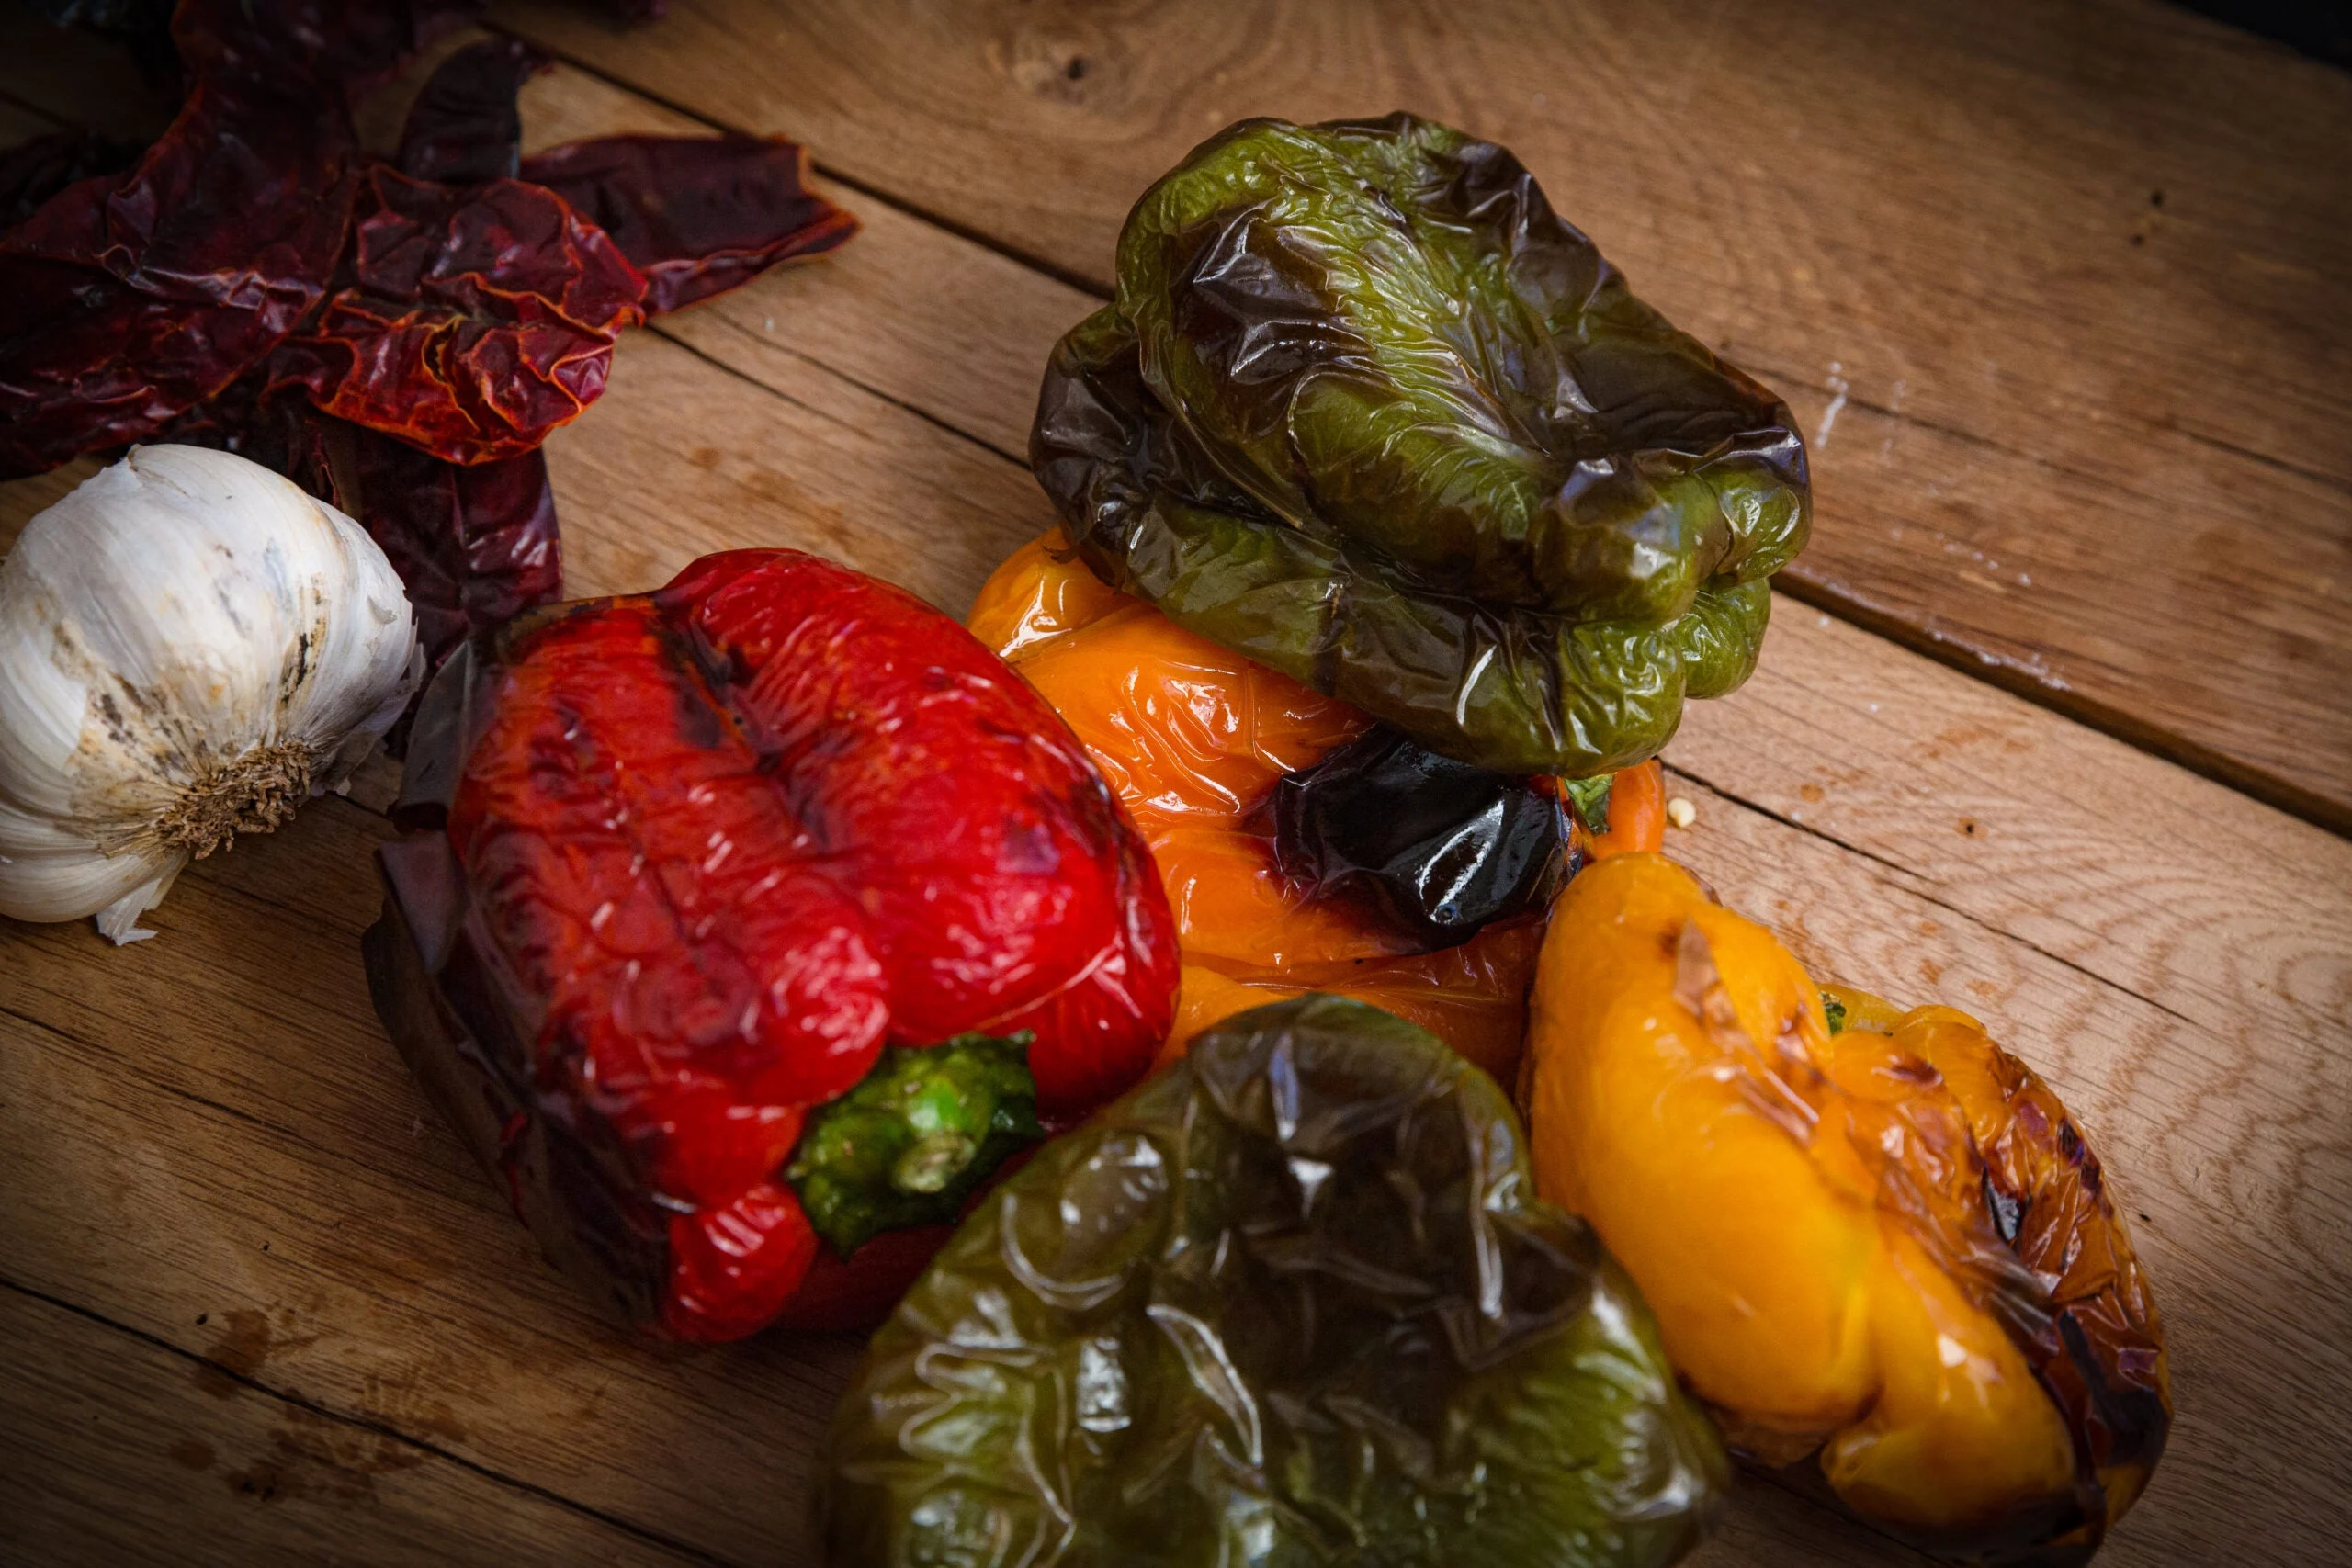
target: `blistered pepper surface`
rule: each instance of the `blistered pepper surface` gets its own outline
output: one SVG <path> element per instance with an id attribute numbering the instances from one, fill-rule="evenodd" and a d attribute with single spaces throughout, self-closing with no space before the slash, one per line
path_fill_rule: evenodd
<path id="1" fill-rule="evenodd" d="M 1423 1031 L 1363 1004 L 1324 997 L 1262 1007 L 1213 1028 L 1181 1062 L 1046 1149 L 981 1203 L 876 1338 L 828 1436 L 820 1517 L 829 1561 L 843 1568 L 1039 1568 L 1385 1565 L 1616 1568 L 1670 1562 L 1696 1541 L 1724 1473 L 1715 1439 L 1676 1387 L 1638 1295 L 1581 1224 L 1530 1197 L 1526 1151 L 1502 1091 Z"/>
<path id="2" fill-rule="evenodd" d="M 658 595 L 574 605 L 509 637 L 447 822 L 474 901 L 535 1017 L 521 1021 L 544 1107 L 571 1126 L 608 1129 L 672 1223 L 672 1332 L 718 1338 L 766 1321 L 788 1302 L 814 1251 L 793 1192 L 776 1175 L 811 1109 L 856 1085 L 887 1043 L 927 1046 L 968 1032 L 1035 1034 L 1027 1059 L 1046 1124 L 1067 1124 L 1140 1077 L 1167 1028 L 1176 964 L 1170 921 L 1142 846 L 1069 732 L 1023 683 L 954 624 L 899 590 L 793 551 L 707 557 Z"/>
<path id="3" fill-rule="evenodd" d="M 1525 1091 L 1540 1191 L 1589 1219 L 1649 1296 L 1678 1371 L 1719 1414 L 1733 1442 L 1773 1464 L 1817 1454 L 1826 1481 L 1849 1506 L 1945 1554 L 2052 1563 L 2079 1561 L 2137 1495 L 2163 1446 L 2170 1402 L 2157 1314 L 2096 1159 L 2049 1089 L 1962 1013 L 1931 1007 L 1907 1014 L 1851 992 L 1844 1031 L 1830 1034 L 1820 993 L 1770 932 L 1713 904 L 1692 876 L 1661 857 L 1637 854 L 1606 862 L 1580 876 L 1562 897 L 1539 969 Z"/>
<path id="4" fill-rule="evenodd" d="M 1270 118 L 1241 122 L 1203 144 L 1142 197 L 1121 231 L 1116 301 L 1068 333 L 1050 362 L 1031 440 L 1032 463 L 1091 569 L 1187 627 L 1400 728 L 1434 751 L 1509 773 L 1589 777 L 1652 757 L 1674 731 L 1685 698 L 1728 692 L 1751 670 L 1770 608 L 1767 579 L 1802 548 L 1810 518 L 1806 457 L 1785 405 L 1635 298 L 1587 237 L 1555 216 L 1531 175 L 1505 149 L 1400 115 L 1306 128 Z"/>

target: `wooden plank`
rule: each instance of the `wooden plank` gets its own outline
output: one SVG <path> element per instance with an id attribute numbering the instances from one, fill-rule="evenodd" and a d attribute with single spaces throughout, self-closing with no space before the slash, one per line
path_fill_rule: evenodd
<path id="1" fill-rule="evenodd" d="M 2340 829 L 2352 828 L 2352 728 L 2336 696 L 2352 673 L 2352 257 L 2332 238 L 2352 223 L 2352 78 L 2142 0 L 1956 8 L 1836 0 L 1795 7 L 1743 0 L 1710 6 L 1396 0 L 1351 6 L 1209 0 L 1109 11 L 1004 0 L 947 7 L 865 0 L 773 7 L 755 0 L 681 0 L 662 25 L 632 30 L 557 0 L 501 0 L 499 22 L 714 121 L 803 137 L 830 171 L 1102 289 L 1117 223 L 1148 181 L 1220 124 L 1257 112 L 1309 119 L 1410 107 L 1510 143 L 1655 303 L 1784 391 L 1815 437 L 1820 524 L 1792 580 L 1810 599 Z"/>
<path id="2" fill-rule="evenodd" d="M 257 1317 L 241 1313 L 220 1325 L 221 1354 L 209 1359 L 174 1350 L 0 1281 L 0 1337 L 10 1348 L 0 1363 L 0 1557 L 16 1563 L 162 1564 L 257 1568 L 269 1564 L 417 1562 L 505 1568 L 518 1562 L 679 1563 L 694 1560 L 622 1529 L 454 1462 L 433 1449 L 272 1393 L 255 1380 L 243 1346 L 266 1343 Z"/>

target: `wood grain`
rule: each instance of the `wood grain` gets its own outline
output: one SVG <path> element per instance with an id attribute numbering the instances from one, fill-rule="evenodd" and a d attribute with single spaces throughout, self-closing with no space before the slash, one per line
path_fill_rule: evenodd
<path id="1" fill-rule="evenodd" d="M 242 1370 L 264 1427 L 277 1398 L 438 1456 L 487 1490 L 430 1493 L 438 1535 L 324 1483 L 305 1497 L 386 1561 L 458 1559 L 552 1510 L 552 1552 L 601 1562 L 668 1550 L 729 1563 L 807 1562 L 799 1525 L 815 1434 L 855 1352 L 848 1339 L 776 1337 L 702 1356 L 672 1356 L 627 1343 L 585 1314 L 424 1104 L 368 1009 L 354 945 L 376 902 L 367 855 L 388 829 L 356 805 L 323 802 L 285 833 L 197 866 L 157 913 L 158 942 L 114 951 L 87 928 L 0 925 L 0 1274 L 109 1336 L 0 1363 L 0 1411 L 80 1409 L 87 1403 L 104 1439 L 46 1442 L 4 1472 L 66 1498 L 40 1519 L 108 1514 L 133 1543 L 190 1532 L 189 1556 L 228 1555 L 243 1522 L 204 1507 L 215 1473 L 159 1470 L 198 1359 Z M 1783 930 L 1810 964 L 1899 997 L 1964 1004 L 2042 1068 L 2088 1123 L 2133 1214 L 2177 1353 L 2181 1412 L 2173 1450 L 2102 1563 L 2324 1560 L 2351 1529 L 2352 1469 L 2332 1416 L 2352 1393 L 2352 1175 L 2340 1115 L 2352 1086 L 2352 845 L 1848 626 L 1782 601 L 1759 677 L 1733 699 L 1697 705 L 1669 758 L 1700 818 L 1670 844 L 1732 902 Z M 1048 516 L 1016 460 L 1037 359 L 1082 294 L 892 209 L 852 196 L 870 229 L 840 256 L 774 276 L 623 343 L 607 398 L 550 445 L 573 592 L 644 589 L 707 547 L 775 542 L 828 550 L 960 611 L 989 566 Z M 1915 1562 L 1797 1499 L 1749 1485 L 1703 1564 Z M 666 112 L 564 72 L 529 90 L 534 140 L 669 121 Z M 0 540 L 77 476 L 0 485 Z M 990 346 L 951 376 L 922 347 L 950 340 Z"/>
<path id="2" fill-rule="evenodd" d="M 2334 237 L 2352 229 L 2352 79 L 2146 0 L 1944 7 L 1835 0 L 1807 5 L 1395 0 L 1340 7 L 1276 0 L 1143 3 L 681 0 L 662 27 L 630 31 L 556 0 L 503 0 L 501 23 L 709 119 L 805 139 L 828 170 L 1102 290 L 1118 221 L 1143 187 L 1209 131 L 1250 113 L 1310 119 L 1410 107 L 1510 143 L 1655 304 L 1784 391 L 1815 440 L 1819 525 L 1791 581 L 1810 599 L 2340 829 L 2352 828 L 2352 728 L 2338 695 L 2352 674 L 2352 258 Z"/>
<path id="3" fill-rule="evenodd" d="M 220 1320 L 222 1357 L 202 1360 L 0 1282 L 0 1337 L 10 1348 L 0 1380 L 0 1557 L 16 1563 L 170 1564 L 181 1568 L 415 1562 L 509 1568 L 517 1562 L 680 1563 L 694 1560 L 582 1512 L 467 1468 L 394 1433 L 323 1414 L 302 1401 L 271 1393 L 246 1375 L 244 1345 L 267 1343 L 260 1316 L 239 1311 Z"/>

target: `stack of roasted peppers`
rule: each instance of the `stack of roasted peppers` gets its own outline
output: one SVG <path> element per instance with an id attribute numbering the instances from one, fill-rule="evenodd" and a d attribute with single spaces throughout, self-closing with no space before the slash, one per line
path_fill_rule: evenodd
<path id="1" fill-rule="evenodd" d="M 466 6 L 418 0 L 347 7 L 183 0 L 173 27 L 188 105 L 153 149 L 56 140 L 0 163 L 0 333 L 7 471 L 161 433 L 239 446 L 336 498 L 387 542 L 447 660 L 419 716 L 368 966 L 379 1008 L 414 1068 L 553 1257 L 628 1322 L 688 1341 L 888 1318 L 830 1433 L 820 1529 L 842 1564 L 1666 1564 L 1698 1540 L 1728 1480 L 1724 1449 L 1955 1561 L 2082 1561 L 2147 1483 L 2169 1421 L 2157 1314 L 2096 1156 L 2049 1088 L 1963 1014 L 1816 987 L 1784 950 L 1663 858 L 1659 750 L 1683 706 L 1743 681 L 1809 515 L 1804 453 L 1783 405 L 1639 300 L 1506 151 L 1421 120 L 1233 127 L 1146 193 L 1120 237 L 1117 297 L 1055 350 L 1032 447 L 1060 525 L 1005 563 L 963 628 L 895 589 L 791 550 L 709 557 L 657 592 L 529 611 L 557 582 L 541 438 L 597 395 L 617 329 L 847 235 L 784 143 L 609 139 L 519 161 L 515 91 L 538 61 L 503 40 L 460 50 L 427 82 L 393 161 L 357 152 L 346 100 Z"/>
<path id="2" fill-rule="evenodd" d="M 1062 525 L 1011 558 L 981 593 L 970 624 L 1067 718 L 1148 840 L 1173 910 L 1185 968 L 1169 1068 L 991 1196 L 882 1332 L 834 1427 L 822 1530 L 839 1562 L 1662 1563 L 1691 1542 L 1724 1478 L 1684 1391 L 1750 1463 L 1953 1561 L 2061 1563 L 2086 1559 L 2147 1481 L 2170 1418 L 2155 1310 L 2096 1158 L 2049 1089 L 1963 1014 L 1815 988 L 1783 950 L 1663 858 L 1657 763 L 1686 697 L 1728 691 L 1753 666 L 1774 572 L 1804 543 L 1805 456 L 1782 405 L 1641 303 L 1502 149 L 1406 117 L 1313 128 L 1250 121 L 1213 139 L 1141 199 L 1120 237 L 1117 299 L 1063 340 L 1047 372 L 1031 455 Z M 1599 1272 L 1568 1293 L 1631 1332 L 1604 1351 L 1496 1239 L 1470 1292 L 1450 1249 L 1503 1219 L 1551 1232 L 1544 1257 Z M 1388 1014 L 1311 992 L 1358 998 L 1415 1019 L 1521 1095 L 1536 1191 L 1581 1221 L 1521 1207 L 1518 1124 L 1497 1096 L 1433 1087 L 1417 1033 Z M 1648 1300 L 1614 1299 L 1618 1263 Z"/>

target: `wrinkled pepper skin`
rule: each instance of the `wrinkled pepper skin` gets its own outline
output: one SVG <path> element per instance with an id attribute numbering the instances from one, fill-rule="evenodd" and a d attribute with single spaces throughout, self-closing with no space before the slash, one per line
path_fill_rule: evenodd
<path id="1" fill-rule="evenodd" d="M 1200 1037 L 1186 1058 L 1047 1148 L 982 1201 L 875 1339 L 831 1425 L 820 1479 L 819 1532 L 834 1568 L 1630 1568 L 1673 1562 L 1697 1540 L 1727 1476 L 1713 1433 L 1677 1387 L 1638 1294 L 1582 1223 L 1532 1197 L 1521 1133 L 1501 1089 L 1425 1032 L 1360 1002 L 1314 996 L 1242 1013 Z"/>
<path id="2" fill-rule="evenodd" d="M 1148 604 L 1106 587 L 1079 562 L 1058 528 L 1015 552 L 983 586 L 967 622 L 977 637 L 1008 660 L 1070 724 L 1148 840 L 1175 914 L 1185 967 L 1170 1055 L 1211 1023 L 1248 1008 L 1319 989 L 1368 1001 L 1427 1028 L 1501 1081 L 1513 1081 L 1525 1029 L 1527 992 L 1544 927 L 1541 915 L 1497 922 L 1457 944 L 1430 953 L 1351 901 L 1319 897 L 1283 872 L 1265 805 L 1281 782 L 1371 730 L 1370 716 L 1176 625 Z M 1607 834 L 1598 840 L 1577 823 L 1571 861 L 1663 841 L 1663 793 L 1655 763 L 1618 776 Z"/>
<path id="3" fill-rule="evenodd" d="M 1539 1192 L 1589 1219 L 1649 1297 L 1678 1372 L 1716 1412 L 1731 1442 L 1767 1465 L 1817 1459 L 1819 1478 L 1854 1513 L 1952 1562 L 2062 1564 L 2084 1562 L 2145 1485 L 2170 1426 L 2169 1375 L 2157 1312 L 2098 1158 L 2050 1089 L 1964 1013 L 1934 1006 L 1905 1012 L 1856 991 L 1820 991 L 1769 931 L 1715 905 L 1692 876 L 1658 855 L 1609 860 L 1574 881 L 1558 904 L 1540 968 L 1522 1098 L 1530 1117 Z"/>
<path id="4" fill-rule="evenodd" d="M 1150 601 L 1179 625 L 1407 732 L 1435 751 L 1507 773 L 1589 777 L 1653 757 L 1677 727 L 1684 699 L 1728 693 L 1750 672 L 1770 611 L 1768 579 L 1803 547 L 1810 519 L 1806 456 L 1785 405 L 1636 299 L 1588 238 L 1555 215 L 1531 175 L 1503 148 L 1400 114 L 1311 127 L 1250 119 L 1206 141 L 1141 197 L 1120 235 L 1115 302 L 1072 330 L 1053 354 L 1032 434 L 1032 463 L 1089 566 L 1109 584 Z"/>
<path id="5" fill-rule="evenodd" d="M 875 1321 L 998 1159 L 1081 1118 L 1145 1074 L 1169 1027 L 1178 969 L 1172 921 L 1142 843 L 1069 732 L 1029 688 L 952 621 L 899 590 L 796 551 L 745 551 L 703 558 L 658 593 L 552 607 L 463 648 L 420 710 L 401 816 L 439 829 L 385 850 L 388 916 L 368 936 L 371 984 L 392 1034 L 555 1258 L 637 1324 L 684 1340 L 734 1338 L 770 1324 Z"/>

